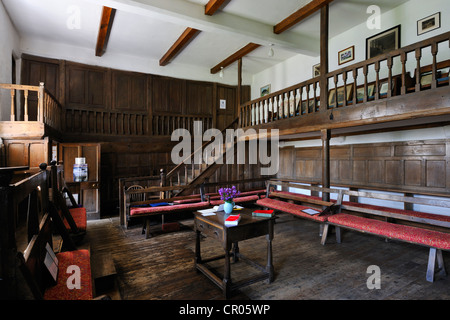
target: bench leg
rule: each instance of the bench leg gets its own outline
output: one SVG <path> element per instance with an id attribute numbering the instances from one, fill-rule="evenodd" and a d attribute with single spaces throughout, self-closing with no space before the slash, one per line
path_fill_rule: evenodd
<path id="1" fill-rule="evenodd" d="M 438 274 L 442 276 L 446 276 L 446 272 L 442 255 L 442 250 L 434 248 L 430 248 L 429 256 L 428 265 L 426 276 L 426 280 L 430 282 L 434 281 L 435 268 L 436 260 L 438 261 Z"/>
<path id="2" fill-rule="evenodd" d="M 145 228 L 146 230 L 145 229 L 146 239 L 147 239 L 151 237 L 150 228 L 150 218 L 146 218 L 144 224 L 145 224 Z"/>
<path id="3" fill-rule="evenodd" d="M 337 226 L 335 226 L 336 240 L 337 243 L 341 243 L 341 228 Z"/>
<path id="4" fill-rule="evenodd" d="M 328 233 L 329 225 L 328 223 L 323 223 L 325 224 L 321 224 L 322 234 L 321 244 L 324 245 L 325 245 Z"/>

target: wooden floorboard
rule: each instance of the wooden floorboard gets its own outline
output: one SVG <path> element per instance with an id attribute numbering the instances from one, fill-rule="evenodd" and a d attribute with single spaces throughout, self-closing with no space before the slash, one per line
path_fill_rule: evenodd
<path id="1" fill-rule="evenodd" d="M 425 280 L 428 255 L 428 249 L 420 246 L 392 241 L 388 242 L 381 238 L 355 232 L 343 231 L 343 243 L 337 244 L 332 233 L 325 246 L 320 245 L 319 224 L 283 214 L 277 220 L 273 245 L 273 262 L 275 270 L 275 280 L 271 284 L 260 282 L 242 288 L 233 294 L 231 300 L 373 300 L 450 300 L 450 276 L 435 279 L 435 283 L 430 283 Z M 193 221 L 190 217 L 181 221 L 183 227 L 178 231 L 167 233 L 158 232 L 158 226 L 153 226 L 154 237 L 148 239 L 141 233 L 142 229 L 139 224 L 126 229 L 120 226 L 118 217 L 89 221 L 86 239 L 90 244 L 92 255 L 110 251 L 117 273 L 117 282 L 122 300 L 224 300 L 222 292 L 202 274 L 194 270 L 194 248 L 195 234 L 192 229 Z M 265 265 L 266 241 L 263 236 L 240 243 L 240 253 Z M 369 276 L 366 269 L 371 265 L 378 265 L 381 271 L 381 289 L 368 289 L 367 280 Z M 222 253 L 221 247 L 213 239 L 205 238 L 202 242 L 202 254 L 204 258 Z M 232 265 L 232 278 L 237 280 L 255 271 L 242 262 Z M 443 252 L 446 268 L 450 271 L 450 252 Z M 222 264 L 216 262 L 219 273 Z"/>

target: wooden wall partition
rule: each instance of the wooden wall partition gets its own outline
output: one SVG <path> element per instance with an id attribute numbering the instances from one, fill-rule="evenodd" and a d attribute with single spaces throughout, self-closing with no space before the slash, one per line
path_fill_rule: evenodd
<path id="1" fill-rule="evenodd" d="M 386 143 L 360 144 L 337 146 L 330 146 L 330 172 L 331 184 L 358 188 L 363 187 L 367 188 L 397 190 L 404 192 L 419 192 L 441 194 L 450 194 L 450 140 L 429 140 L 425 141 L 393 142 Z M 287 147 L 280 150 L 280 170 L 277 177 L 298 179 L 311 183 L 321 183 L 322 172 L 321 157 L 321 147 L 297 148 Z"/>
<path id="2" fill-rule="evenodd" d="M 45 87 L 63 105 L 65 112 L 63 119 L 63 134 L 70 137 L 84 135 L 110 137 L 135 137 L 168 136 L 175 128 L 185 128 L 192 131 L 194 121 L 202 121 L 205 129 L 226 126 L 238 115 L 237 87 L 202 81 L 187 80 L 143 73 L 126 71 L 83 64 L 62 60 L 49 59 L 27 55 L 23 55 L 22 74 L 22 84 L 37 85 L 41 82 L 45 82 Z M 242 103 L 250 98 L 250 86 L 242 86 Z M 219 109 L 220 99 L 226 99 L 226 109 Z M 36 108 L 33 104 L 33 98 L 30 97 L 30 115 Z"/>

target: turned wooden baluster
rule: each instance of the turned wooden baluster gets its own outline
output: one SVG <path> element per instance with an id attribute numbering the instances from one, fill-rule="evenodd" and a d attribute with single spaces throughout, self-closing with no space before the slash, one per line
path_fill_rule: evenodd
<path id="1" fill-rule="evenodd" d="M 417 62 L 416 69 L 416 79 L 415 90 L 416 92 L 420 91 L 421 88 L 420 83 L 420 66 L 421 52 L 421 48 L 417 48 L 415 51 L 415 57 Z"/>
<path id="2" fill-rule="evenodd" d="M 401 95 L 407 94 L 406 93 L 406 66 L 407 56 L 405 52 L 402 52 L 400 56 L 400 58 L 402 65 L 402 72 L 401 76 L 402 82 L 401 91 Z"/>
<path id="3" fill-rule="evenodd" d="M 26 88 L 24 91 L 24 121 L 28 121 L 28 91 Z"/>
<path id="4" fill-rule="evenodd" d="M 14 104 L 15 100 L 14 98 L 15 96 L 15 89 L 11 89 L 11 112 L 10 119 L 11 121 L 15 121 L 15 102 Z"/>
<path id="5" fill-rule="evenodd" d="M 393 58 L 389 56 L 390 57 L 387 57 L 388 76 L 388 87 L 387 98 L 390 98 L 392 95 L 393 88 L 392 85 L 392 70 Z"/>
<path id="6" fill-rule="evenodd" d="M 356 105 L 357 101 L 357 85 L 358 69 L 356 68 L 354 69 L 353 70 L 353 91 L 352 104 L 355 105 Z"/>
<path id="7" fill-rule="evenodd" d="M 366 103 L 368 99 L 368 69 L 367 65 L 365 65 L 363 66 L 364 82 L 364 94 L 363 103 Z"/>
<path id="8" fill-rule="evenodd" d="M 436 56 L 438 51 L 436 42 L 433 42 L 431 46 L 431 53 L 433 57 L 432 68 L 432 77 L 431 88 L 433 89 L 437 88 L 437 63 Z"/>
<path id="9" fill-rule="evenodd" d="M 376 78 L 375 85 L 375 100 L 378 100 L 380 98 L 379 91 L 380 86 L 379 85 L 379 77 L 380 65 L 379 61 L 375 61 L 374 67 L 375 67 Z"/>

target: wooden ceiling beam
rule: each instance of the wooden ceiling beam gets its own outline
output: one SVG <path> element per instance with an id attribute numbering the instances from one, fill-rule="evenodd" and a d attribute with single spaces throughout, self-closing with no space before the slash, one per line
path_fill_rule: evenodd
<path id="1" fill-rule="evenodd" d="M 164 66 L 168 64 L 176 55 L 180 53 L 183 48 L 201 31 L 193 28 L 186 28 L 186 29 L 183 33 L 176 41 L 160 60 L 159 63 L 160 66 Z"/>
<path id="2" fill-rule="evenodd" d="M 297 24 L 315 12 L 319 10 L 333 1 L 334 0 L 312 0 L 312 1 L 292 14 L 288 17 L 274 26 L 274 34 L 280 34 L 285 31 Z"/>
<path id="3" fill-rule="evenodd" d="M 205 15 L 209 15 L 212 16 L 223 4 L 226 0 L 209 0 L 209 1 L 205 6 Z"/>
<path id="4" fill-rule="evenodd" d="M 96 50 L 96 56 L 101 56 L 105 53 L 110 34 L 115 14 L 116 11 L 117 10 L 109 7 L 103 6 L 102 13 L 98 35 L 97 39 Z"/>
<path id="5" fill-rule="evenodd" d="M 224 68 L 228 66 L 234 62 L 240 59 L 259 47 L 261 46 L 258 44 L 253 43 L 249 43 L 249 44 L 239 50 L 221 62 L 211 69 L 211 74 L 214 74 L 220 71 L 222 67 Z"/>

